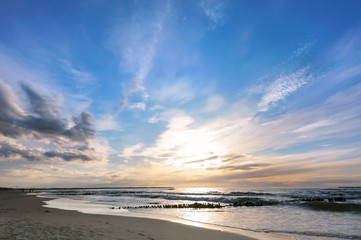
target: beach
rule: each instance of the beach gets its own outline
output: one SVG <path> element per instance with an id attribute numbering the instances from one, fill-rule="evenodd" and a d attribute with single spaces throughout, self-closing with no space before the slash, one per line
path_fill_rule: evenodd
<path id="1" fill-rule="evenodd" d="M 243 235 L 229 232 L 197 227 L 160 220 L 134 217 L 112 216 L 80 213 L 76 211 L 71 211 L 48 208 L 44 208 L 44 201 L 50 199 L 41 198 L 18 191 L 0 191 L 0 239 L 118 239 L 132 239 L 136 240 L 151 239 L 157 240 L 164 239 L 181 239 L 185 240 L 198 239 L 217 240 L 215 239 L 230 240 L 274 239 L 288 239 L 263 233 L 258 233 L 246 232 Z"/>

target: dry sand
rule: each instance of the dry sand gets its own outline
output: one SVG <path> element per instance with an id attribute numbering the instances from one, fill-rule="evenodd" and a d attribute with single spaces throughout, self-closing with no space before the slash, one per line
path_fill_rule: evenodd
<path id="1" fill-rule="evenodd" d="M 126 240 L 130 239 L 139 240 L 171 240 L 175 239 L 190 240 L 237 240 L 272 239 L 283 239 L 276 236 L 260 233 L 254 233 L 246 231 L 243 235 L 222 231 L 191 226 L 159 220 L 129 217 L 85 214 L 74 211 L 52 209 L 43 207 L 45 199 L 27 195 L 19 191 L 0 191 L 0 239 L 7 239 L 11 240 L 20 239 L 34 240 L 43 239 L 109 239 Z"/>

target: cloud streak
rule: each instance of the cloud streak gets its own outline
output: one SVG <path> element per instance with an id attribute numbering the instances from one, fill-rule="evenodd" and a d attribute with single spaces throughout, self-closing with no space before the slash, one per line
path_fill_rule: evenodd
<path id="1" fill-rule="evenodd" d="M 212 23 L 213 24 L 212 28 L 214 28 L 218 25 L 223 25 L 224 21 L 224 11 L 226 3 L 226 1 L 216 0 L 203 0 L 200 2 L 200 6 L 204 13 L 209 19 Z"/>
<path id="2" fill-rule="evenodd" d="M 78 70 L 80 69 L 75 68 L 71 62 L 67 60 L 63 60 L 65 61 L 62 61 L 64 65 L 64 69 L 71 74 L 72 78 L 76 81 L 77 81 L 78 85 L 81 87 L 94 83 L 94 77 L 91 73 L 84 71 Z"/>
<path id="3" fill-rule="evenodd" d="M 45 152 L 44 155 L 50 158 L 60 158 L 66 161 L 80 160 L 84 161 L 88 161 L 93 160 L 90 156 L 84 154 L 74 153 L 67 152 L 65 153 L 61 153 L 53 151 L 48 151 L 50 152 Z"/>
<path id="4" fill-rule="evenodd" d="M 162 5 L 159 9 L 155 9 L 150 16 L 141 19 L 138 15 L 142 13 L 142 9 L 137 9 L 134 13 L 132 22 L 131 22 L 120 31 L 117 28 L 114 32 L 112 41 L 116 41 L 115 45 L 118 52 L 119 50 L 121 57 L 121 68 L 132 75 L 131 79 L 123 90 L 121 99 L 120 99 L 118 111 L 122 111 L 128 105 L 129 97 L 138 92 L 142 92 L 142 97 L 144 101 L 147 101 L 148 95 L 144 86 L 144 82 L 148 76 L 153 64 L 153 60 L 156 54 L 158 45 L 161 40 L 161 36 L 163 31 L 164 25 L 168 12 L 168 3 L 164 6 Z M 149 8 L 146 10 L 152 12 Z"/>
<path id="5" fill-rule="evenodd" d="M 301 87 L 306 84 L 307 84 L 311 77 L 310 75 L 307 75 L 308 67 L 297 70 L 296 72 L 286 75 L 282 75 L 272 82 L 270 86 L 267 89 L 265 94 L 263 95 L 261 100 L 258 105 L 259 110 L 262 112 L 268 111 L 270 107 L 275 106 L 279 101 L 283 100 L 288 96 L 295 92 Z"/>

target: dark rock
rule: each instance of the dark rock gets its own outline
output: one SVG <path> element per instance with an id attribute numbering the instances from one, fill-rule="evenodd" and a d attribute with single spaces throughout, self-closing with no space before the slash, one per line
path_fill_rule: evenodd
<path id="1" fill-rule="evenodd" d="M 322 202 L 325 200 L 322 198 L 307 198 L 305 199 L 301 199 L 301 201 L 312 202 Z"/>
<path id="2" fill-rule="evenodd" d="M 342 197 L 337 197 L 333 199 L 335 202 L 346 202 L 346 199 Z"/>

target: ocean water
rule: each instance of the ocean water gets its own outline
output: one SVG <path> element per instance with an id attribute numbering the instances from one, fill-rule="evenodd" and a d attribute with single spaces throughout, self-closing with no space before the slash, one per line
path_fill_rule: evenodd
<path id="1" fill-rule="evenodd" d="M 117 215 L 148 214 L 170 216 L 195 222 L 204 223 L 255 231 L 273 233 L 287 236 L 301 240 L 318 240 L 361 239 L 361 188 L 316 188 L 312 189 L 256 188 L 114 188 L 112 189 L 50 189 L 38 192 L 40 196 L 57 198 L 64 202 L 69 201 L 76 202 L 75 209 L 79 208 L 99 206 L 99 212 Z M 66 209 L 65 203 L 59 205 Z"/>

